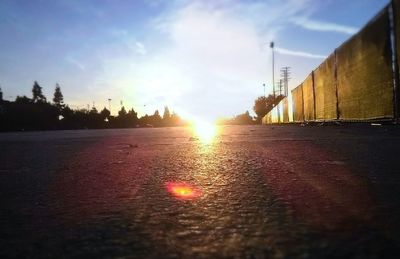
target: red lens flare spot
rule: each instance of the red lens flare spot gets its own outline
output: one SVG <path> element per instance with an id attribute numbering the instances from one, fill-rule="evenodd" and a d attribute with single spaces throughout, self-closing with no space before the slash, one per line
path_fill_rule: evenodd
<path id="1" fill-rule="evenodd" d="M 188 200 L 194 199 L 200 197 L 202 194 L 201 190 L 189 184 L 180 182 L 167 182 L 166 185 L 167 190 L 175 197 L 179 199 Z"/>

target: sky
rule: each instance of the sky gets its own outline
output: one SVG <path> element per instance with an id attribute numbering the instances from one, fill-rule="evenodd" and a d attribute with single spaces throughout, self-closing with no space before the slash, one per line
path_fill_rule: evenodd
<path id="1" fill-rule="evenodd" d="M 360 29 L 390 1 L 387 0 L 229 0 L 68 0 L 0 0 L 0 83 L 5 99 L 13 100 L 18 95 L 31 96 L 31 89 L 35 79 L 43 88 L 44 93 L 51 101 L 56 83 L 61 86 L 65 101 L 71 108 L 78 109 L 95 106 L 98 110 L 108 106 L 108 99 L 111 99 L 111 112 L 116 115 L 122 104 L 128 109 L 133 108 L 141 115 L 152 114 L 159 108 L 161 115 L 166 105 L 185 117 L 199 117 L 210 120 L 219 117 L 230 117 L 252 109 L 255 99 L 264 94 L 263 83 L 266 83 L 266 94 L 272 93 L 272 58 L 270 42 L 275 41 L 275 77 L 279 79 L 280 67 L 290 66 L 292 74 L 288 89 L 293 89 L 335 49 Z"/>

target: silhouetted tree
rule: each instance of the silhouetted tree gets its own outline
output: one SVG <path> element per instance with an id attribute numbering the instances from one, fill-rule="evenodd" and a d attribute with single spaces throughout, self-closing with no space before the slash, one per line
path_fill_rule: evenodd
<path id="1" fill-rule="evenodd" d="M 15 100 L 15 103 L 18 104 L 28 104 L 32 102 L 32 99 L 29 98 L 25 96 L 17 96 Z"/>
<path id="2" fill-rule="evenodd" d="M 254 123 L 253 118 L 250 116 L 249 111 L 246 111 L 245 113 L 235 116 L 234 120 L 235 124 L 240 125 L 250 125 Z"/>
<path id="3" fill-rule="evenodd" d="M 84 109 L 78 109 L 80 110 L 75 110 L 73 114 L 72 121 L 73 125 L 75 129 L 86 129 L 90 128 L 90 119 L 88 110 Z"/>
<path id="4" fill-rule="evenodd" d="M 57 82 L 55 89 L 53 100 L 54 103 L 57 108 L 61 111 L 64 106 L 63 93 L 62 95 L 61 89 L 58 83 Z"/>
<path id="5" fill-rule="evenodd" d="M 253 109 L 257 116 L 257 121 L 260 122 L 261 122 L 262 118 L 268 113 L 267 102 L 267 98 L 264 96 L 259 96 L 255 101 L 255 103 Z"/>
<path id="6" fill-rule="evenodd" d="M 150 116 L 149 116 L 146 114 L 140 118 L 139 121 L 139 125 L 143 127 L 153 126 L 150 123 Z"/>
<path id="7" fill-rule="evenodd" d="M 59 122 L 61 130 L 62 129 L 75 129 L 74 120 L 74 111 L 67 105 L 66 104 L 62 110 L 61 109 L 61 114 L 63 117 L 63 119 Z"/>
<path id="8" fill-rule="evenodd" d="M 138 123 L 138 119 L 137 114 L 134 110 L 133 108 L 126 113 L 125 114 L 123 113 L 120 114 L 117 119 L 117 123 L 118 127 L 129 128 L 136 127 Z"/>
<path id="9" fill-rule="evenodd" d="M 135 112 L 133 108 L 132 109 L 128 111 L 127 118 L 129 127 L 136 127 L 138 123 L 138 119 L 137 112 Z"/>
<path id="10" fill-rule="evenodd" d="M 139 119 L 139 123 L 141 126 L 148 127 L 158 127 L 162 126 L 162 119 L 160 115 L 158 110 L 156 110 L 154 114 L 150 116 L 148 115 L 147 114 Z"/>
<path id="11" fill-rule="evenodd" d="M 122 107 L 120 111 L 118 113 L 118 117 L 114 118 L 111 118 L 110 123 L 111 126 L 119 128 L 129 128 L 136 127 L 138 124 L 139 118 L 138 120 L 137 113 L 133 110 L 135 109 L 131 109 L 127 112 L 126 113 L 125 107 Z"/>
<path id="12" fill-rule="evenodd" d="M 163 124 L 163 126 L 172 126 L 171 123 L 171 114 L 168 107 L 166 105 L 164 108 L 164 113 L 162 118 Z"/>
<path id="13" fill-rule="evenodd" d="M 89 113 L 92 114 L 98 114 L 98 111 L 95 106 L 93 106 Z"/>
<path id="14" fill-rule="evenodd" d="M 6 123 L 5 120 L 5 116 L 4 116 L 6 112 L 5 105 L 3 105 L 3 93 L 0 87 L 0 132 L 4 126 L 5 128 L 4 124 Z"/>
<path id="15" fill-rule="evenodd" d="M 38 102 L 46 102 L 46 98 L 43 94 L 42 91 L 42 87 L 35 81 L 32 89 L 33 101 L 33 102 L 37 103 Z"/>
<path id="16" fill-rule="evenodd" d="M 245 113 L 237 115 L 230 119 L 219 119 L 217 122 L 218 124 L 223 125 L 251 125 L 255 123 L 255 122 L 252 116 L 251 117 L 248 111 L 245 112 Z"/>
<path id="17" fill-rule="evenodd" d="M 100 128 L 104 128 L 105 126 L 105 122 L 103 117 L 98 111 L 94 105 L 87 116 L 87 127 L 90 128 L 96 128 L 94 129 Z"/>
<path id="18" fill-rule="evenodd" d="M 102 111 L 99 113 L 102 115 L 103 121 L 105 118 L 109 118 L 110 116 L 110 111 L 104 107 Z"/>
<path id="19" fill-rule="evenodd" d="M 272 110 L 284 97 L 285 96 L 280 95 L 275 97 L 272 95 L 267 96 L 269 97 L 262 96 L 258 97 L 255 101 L 255 103 L 253 109 L 257 116 L 256 120 L 257 120 L 258 123 L 261 123 L 262 118 Z"/>
<path id="20" fill-rule="evenodd" d="M 154 114 L 151 117 L 151 122 L 152 122 L 151 124 L 156 127 L 158 127 L 162 126 L 162 119 L 160 115 L 158 110 L 156 110 Z"/>
<path id="21" fill-rule="evenodd" d="M 120 111 L 118 113 L 119 117 L 120 115 L 121 117 L 126 115 L 127 113 L 124 106 L 122 106 Z"/>
<path id="22" fill-rule="evenodd" d="M 34 130 L 57 129 L 58 127 L 58 115 L 59 113 L 56 107 L 47 102 L 41 101 L 34 102 L 34 101 L 25 96 L 17 96 L 15 102 L 10 102 L 7 108 L 7 112 L 5 115 L 7 123 L 8 124 L 6 130 Z"/>
<path id="23" fill-rule="evenodd" d="M 168 107 L 166 106 L 165 105 L 164 110 L 163 119 L 166 120 L 170 119 L 171 115 Z"/>
<path id="24" fill-rule="evenodd" d="M 170 118 L 170 125 L 173 126 L 181 126 L 185 125 L 186 122 L 183 121 L 177 113 L 173 112 Z"/>
<path id="25" fill-rule="evenodd" d="M 61 113 L 61 114 L 64 118 L 64 120 L 70 122 L 71 119 L 73 118 L 74 112 L 67 104 L 63 109 Z"/>

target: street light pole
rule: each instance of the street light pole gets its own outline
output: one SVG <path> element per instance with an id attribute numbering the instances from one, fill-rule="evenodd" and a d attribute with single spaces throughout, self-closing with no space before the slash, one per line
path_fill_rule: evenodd
<path id="1" fill-rule="evenodd" d="M 266 88 L 265 83 L 263 83 L 263 87 L 264 91 L 263 94 L 264 92 L 264 96 L 265 98 L 266 94 L 265 86 Z"/>
<path id="2" fill-rule="evenodd" d="M 274 77 L 275 70 L 275 66 L 274 49 L 274 44 L 273 40 L 270 44 L 270 45 L 272 52 L 272 80 L 274 103 L 273 107 L 275 107 L 276 96 L 275 89 L 275 75 Z M 277 112 L 278 120 L 278 124 L 280 121 L 280 113 L 279 108 L 278 106 Z"/>
<path id="3" fill-rule="evenodd" d="M 271 42 L 270 45 L 270 47 L 272 51 L 272 78 L 273 94 L 275 100 L 275 80 L 274 73 L 275 69 L 274 66 L 275 68 L 274 52 L 274 42 Z"/>

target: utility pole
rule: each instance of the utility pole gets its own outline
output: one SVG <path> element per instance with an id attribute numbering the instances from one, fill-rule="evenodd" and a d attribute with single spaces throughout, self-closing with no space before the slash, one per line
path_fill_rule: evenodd
<path id="1" fill-rule="evenodd" d="M 108 100 L 109 108 L 110 116 L 111 114 L 111 100 L 113 100 L 109 98 Z"/>
<path id="2" fill-rule="evenodd" d="M 288 85 L 290 78 L 291 73 L 290 69 L 292 68 L 288 67 L 283 67 L 281 70 L 281 77 L 283 82 L 284 90 L 284 95 L 287 96 L 288 96 Z"/>
<path id="3" fill-rule="evenodd" d="M 277 89 L 278 90 L 276 90 L 278 94 L 278 95 L 282 95 L 283 81 L 281 78 L 277 83 L 276 81 Z"/>

